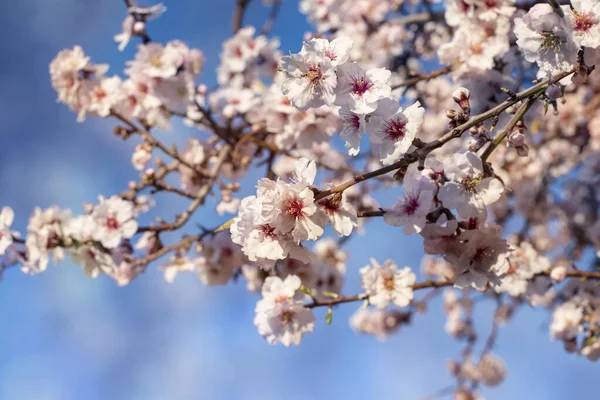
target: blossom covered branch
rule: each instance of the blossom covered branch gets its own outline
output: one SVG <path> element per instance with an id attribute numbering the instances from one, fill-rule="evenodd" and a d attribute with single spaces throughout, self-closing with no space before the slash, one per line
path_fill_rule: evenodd
<path id="1" fill-rule="evenodd" d="M 362 302 L 349 323 L 354 330 L 383 340 L 418 316 L 435 296 L 442 294 L 448 334 L 465 345 L 460 358 L 449 365 L 457 398 L 477 398 L 481 386 L 494 387 L 506 377 L 506 368 L 493 349 L 500 327 L 524 304 L 546 309 L 551 313 L 550 338 L 562 341 L 566 350 L 594 360 L 600 358 L 599 289 L 600 269 L 600 81 L 595 67 L 600 60 L 600 5 L 595 0 L 574 0 L 570 2 L 450 0 L 444 3 L 367 0 L 356 2 L 301 0 L 300 8 L 314 28 L 295 49 L 280 49 L 279 39 L 270 36 L 282 1 L 263 1 L 270 10 L 261 31 L 243 24 L 245 12 L 259 2 L 236 0 L 232 22 L 233 36 L 223 43 L 214 87 L 209 89 L 203 70 L 205 54 L 177 39 L 164 44 L 151 41 L 147 22 L 167 11 L 161 4 L 144 7 L 127 0 L 122 32 L 114 36 L 120 51 L 137 37 L 137 52 L 120 75 L 107 76 L 109 65 L 93 63 L 80 46 L 60 51 L 50 65 L 50 82 L 60 100 L 83 120 L 88 117 L 113 118 L 117 139 L 137 141 L 130 161 L 140 176 L 118 195 L 100 196 L 79 215 L 58 206 L 34 209 L 23 235 L 12 229 L 14 212 L 6 206 L 0 214 L 0 252 L 3 268 L 19 266 L 24 273 L 37 274 L 68 256 L 90 277 L 108 276 L 124 287 L 157 262 L 169 283 L 181 272 L 195 272 L 205 285 L 225 285 L 244 276 L 248 291 L 259 294 L 254 322 L 259 333 L 271 344 L 298 345 L 316 326 L 315 308 L 327 308 L 326 322 L 331 323 L 335 305 Z M 419 235 L 425 255 L 419 273 L 398 254 L 380 264 L 376 253 L 369 264 L 354 272 L 351 255 L 341 247 L 359 233 L 378 240 L 378 235 L 394 235 Z M 475 293 L 497 305 L 482 353 L 476 355 Z M 152 215 L 159 193 L 185 200 L 188 205 L 173 216 L 154 215 L 157 222 L 141 225 L 142 215 Z M 175 118 L 193 129 L 194 134 L 180 147 L 168 143 Z M 343 296 L 347 273 L 359 273 L 362 291 L 354 296 Z M 217 213 L 223 220 L 218 228 L 206 229 L 199 225 L 205 215 Z M 370 229 L 371 217 L 381 217 L 386 228 Z M 243 186 L 256 187 L 255 195 L 241 196 Z M 383 195 L 400 192 L 394 203 Z M 427 289 L 425 296 L 415 299 L 415 291 Z"/>

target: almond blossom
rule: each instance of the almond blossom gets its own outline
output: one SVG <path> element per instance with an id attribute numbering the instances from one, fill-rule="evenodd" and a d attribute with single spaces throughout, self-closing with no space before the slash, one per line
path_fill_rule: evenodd
<path id="1" fill-rule="evenodd" d="M 498 286 L 501 282 L 501 278 L 509 269 L 508 254 L 509 256 L 510 247 L 506 241 L 500 237 L 500 226 L 490 223 L 480 229 L 465 231 L 460 239 L 466 242 L 455 263 L 460 272 L 455 281 L 455 286 L 459 288 L 472 287 L 479 289 L 483 289 L 489 284 Z"/>
<path id="2" fill-rule="evenodd" d="M 498 179 L 491 177 L 485 177 L 482 161 L 475 153 L 469 152 L 465 153 L 455 154 L 444 160 L 444 174 L 449 180 L 439 190 L 438 197 L 445 207 L 457 209 L 459 215 L 464 218 L 474 217 L 485 211 L 485 206 L 497 202 L 505 188 Z"/>
<path id="3" fill-rule="evenodd" d="M 335 90 L 337 83 L 337 76 L 331 59 L 318 49 L 316 42 L 313 41 L 304 43 L 300 53 L 282 57 L 281 60 L 281 69 L 286 77 L 282 84 L 282 93 L 287 96 L 293 105 L 300 110 L 306 110 L 310 108 L 319 107 L 326 104 L 331 105 L 335 101 L 336 95 Z"/>
<path id="4" fill-rule="evenodd" d="M 594 0 L 571 0 L 572 9 L 564 9 L 564 18 L 569 25 L 573 33 L 574 39 L 578 45 L 595 49 L 600 47 L 600 3 Z"/>
<path id="5" fill-rule="evenodd" d="M 410 234 L 419 233 L 425 226 L 427 222 L 427 216 L 432 210 L 434 203 L 434 193 L 430 190 L 423 190 L 417 178 L 411 176 L 407 176 L 404 181 L 403 190 L 404 192 L 403 197 L 399 197 L 397 202 L 392 209 L 385 209 L 384 219 L 387 224 L 394 226 L 402 226 L 404 234 Z"/>
<path id="6" fill-rule="evenodd" d="M 389 165 L 400 159 L 402 155 L 408 151 L 417 134 L 420 127 L 423 123 L 424 114 L 424 110 L 418 102 L 410 106 L 403 110 L 397 102 L 389 98 L 384 98 L 377 102 L 377 109 L 370 117 L 367 126 L 370 133 L 369 138 L 374 145 L 383 164 L 384 165 Z"/>
<path id="7" fill-rule="evenodd" d="M 399 269 L 393 260 L 386 260 L 382 266 L 375 259 L 371 259 L 371 264 L 360 269 L 362 285 L 369 297 L 369 303 L 374 305 L 379 308 L 385 308 L 392 302 L 399 307 L 405 307 L 412 301 L 413 297 L 412 285 L 416 282 L 416 276 L 409 267 Z"/>
<path id="8" fill-rule="evenodd" d="M 542 70 L 550 73 L 555 70 L 565 70 L 573 67 L 576 61 L 578 48 L 571 34 L 571 30 L 564 19 L 555 12 L 549 4 L 535 4 L 523 18 L 516 18 L 514 32 L 517 38 L 517 43 L 527 61 L 537 63 Z"/>
<path id="9" fill-rule="evenodd" d="M 301 285 L 300 279 L 296 276 L 290 275 L 284 281 L 277 277 L 267 277 L 263 285 L 262 292 L 262 299 L 256 304 L 256 315 L 253 322 L 257 327 L 260 334 L 271 344 L 280 343 L 287 347 L 294 345 L 299 345 L 304 334 L 313 331 L 315 323 L 315 318 L 312 311 L 304 307 L 301 301 L 295 300 L 296 294 Z"/>
<path id="10" fill-rule="evenodd" d="M 107 248 L 113 248 L 117 247 L 123 238 L 131 238 L 137 230 L 138 225 L 135 219 L 134 206 L 131 202 L 124 200 L 117 196 L 113 196 L 107 199 L 100 196 L 98 205 L 93 209 L 92 216 L 96 224 L 96 229 L 93 234 L 93 238 L 101 243 Z"/>
<path id="11" fill-rule="evenodd" d="M 367 114 L 376 110 L 378 106 L 377 101 L 382 98 L 390 96 L 391 92 L 391 88 L 387 83 L 391 75 L 390 71 L 384 68 L 375 68 L 365 71 L 356 63 L 348 63 L 341 65 L 338 69 L 339 80 L 336 91 L 337 95 L 335 100 L 337 105 L 348 105 L 350 111 L 359 114 Z"/>

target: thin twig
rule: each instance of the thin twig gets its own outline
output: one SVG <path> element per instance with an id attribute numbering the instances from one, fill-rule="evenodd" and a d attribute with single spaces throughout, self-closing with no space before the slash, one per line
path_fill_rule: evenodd
<path id="1" fill-rule="evenodd" d="M 427 81 L 449 73 L 453 70 L 453 66 L 449 66 L 430 72 L 431 73 L 420 74 L 392 86 L 391 89 L 393 90 L 404 87 L 409 87 L 413 86 L 419 82 L 423 81 Z"/>
<path id="2" fill-rule="evenodd" d="M 150 231 L 156 232 L 173 231 L 184 225 L 189 219 L 198 207 L 204 204 L 205 199 L 210 192 L 214 183 L 218 176 L 220 170 L 231 150 L 231 146 L 225 145 L 220 150 L 217 159 L 211 168 L 208 178 L 198 192 L 195 198 L 184 212 L 178 216 L 175 222 L 162 224 L 157 226 L 143 227 L 138 229 L 139 232 Z"/>
<path id="3" fill-rule="evenodd" d="M 233 16 L 232 23 L 232 29 L 235 34 L 240 30 L 242 26 L 245 13 L 247 7 L 251 0 L 237 0 Z"/>
<path id="4" fill-rule="evenodd" d="M 273 27 L 278 15 L 281 5 L 281 0 L 275 0 L 272 5 L 270 14 L 267 20 L 262 28 L 260 32 L 261 35 L 267 35 L 272 31 Z"/>
<path id="5" fill-rule="evenodd" d="M 517 112 L 511 119 L 507 124 L 500 134 L 498 134 L 495 138 L 489 145 L 484 152 L 481 157 L 481 158 L 484 163 L 492 153 L 500 144 L 504 140 L 506 136 L 510 134 L 519 121 L 523 118 L 528 110 L 532 107 L 535 102 L 540 97 L 541 93 L 527 99 L 527 101 L 521 106 Z"/>

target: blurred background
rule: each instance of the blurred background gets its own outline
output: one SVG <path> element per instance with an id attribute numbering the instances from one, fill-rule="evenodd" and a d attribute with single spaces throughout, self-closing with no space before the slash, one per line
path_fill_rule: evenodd
<path id="1" fill-rule="evenodd" d="M 445 334 L 440 299 L 433 300 L 427 313 L 416 316 L 412 324 L 385 342 L 356 334 L 348 326 L 348 317 L 357 309 L 357 303 L 336 308 L 331 326 L 326 325 L 320 309 L 315 333 L 306 335 L 300 347 L 270 346 L 259 336 L 252 322 L 257 296 L 247 293 L 244 281 L 221 288 L 207 288 L 193 275 L 181 274 L 172 285 L 166 284 L 159 269 L 153 267 L 127 287 L 118 288 L 110 278 L 87 279 L 79 268 L 67 263 L 50 266 L 46 272 L 32 278 L 15 269 L 7 270 L 0 286 L 0 400 L 134 399 L 422 399 L 454 382 L 446 369 L 446 361 L 458 355 L 462 347 Z M 80 125 L 66 106 L 58 104 L 48 78 L 48 64 L 59 50 L 79 44 L 95 63 L 110 63 L 110 73 L 122 73 L 125 60 L 133 58 L 136 41 L 120 54 L 112 37 L 119 32 L 127 10 L 121 0 L 27 0 L 0 2 L 1 53 L 0 74 L 0 206 L 9 205 L 16 211 L 14 228 L 23 232 L 34 206 L 58 205 L 80 213 L 82 201 L 94 201 L 98 194 L 110 195 L 122 191 L 137 174 L 129 162 L 135 142 L 123 142 L 112 134 L 113 121 L 90 117 Z M 596 389 L 600 365 L 564 352 L 561 344 L 550 342 L 547 328 L 548 314 L 523 307 L 509 325 L 501 327 L 495 352 L 505 360 L 510 376 L 499 388 L 482 391 L 487 399 L 588 399 Z M 207 59 L 201 82 L 213 86 L 222 41 L 230 36 L 230 21 L 235 0 L 165 0 L 168 11 L 158 20 L 149 23 L 149 32 L 156 41 L 180 39 L 203 51 Z M 380 262 L 389 257 L 418 271 L 422 254 L 420 237 L 409 237 L 377 220 L 368 225 L 369 236 L 351 238 L 346 294 L 359 292 L 358 271 L 374 254 Z M 273 33 L 281 38 L 281 52 L 298 51 L 308 26 L 295 1 L 284 0 Z M 475 326 L 484 341 L 489 329 L 492 305 L 483 303 L 476 306 Z M 249 7 L 245 23 L 261 26 L 270 11 L 255 0 Z M 211 204 L 197 213 L 195 221 L 209 227 L 219 225 L 226 217 L 216 217 Z M 159 134 L 162 141 L 180 143 L 194 132 L 177 123 L 172 133 Z M 184 204 L 169 200 L 159 203 L 153 214 L 170 218 Z M 384 194 L 382 204 L 393 200 Z"/>

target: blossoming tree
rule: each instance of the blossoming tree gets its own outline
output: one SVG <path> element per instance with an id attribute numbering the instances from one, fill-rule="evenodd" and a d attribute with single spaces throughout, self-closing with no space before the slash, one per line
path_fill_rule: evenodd
<path id="1" fill-rule="evenodd" d="M 79 46 L 61 51 L 50 64 L 50 80 L 59 100 L 76 113 L 79 121 L 89 117 L 113 119 L 117 138 L 139 142 L 130 159 L 140 178 L 120 193 L 101 196 L 79 216 L 58 206 L 33 210 L 25 233 L 12 231 L 13 210 L 5 206 L 0 214 L 0 252 L 3 270 L 14 266 L 33 276 L 68 256 L 92 279 L 104 274 L 123 287 L 153 265 L 160 266 L 168 283 L 180 272 L 195 272 L 205 285 L 225 285 L 243 275 L 249 291 L 259 293 L 254 324 L 269 344 L 298 345 L 319 323 L 312 310 L 321 307 L 328 309 L 323 323 L 330 323 L 337 307 L 356 307 L 349 324 L 355 331 L 384 339 L 424 311 L 428 300 L 442 294 L 448 334 L 465 345 L 461 357 L 448 365 L 456 380 L 456 399 L 480 398 L 479 387 L 499 385 L 507 374 L 502 360 L 492 352 L 499 326 L 507 322 L 517 308 L 530 305 L 551 313 L 550 338 L 563 343 L 565 350 L 596 361 L 600 356 L 600 75 L 594 68 L 600 60 L 600 3 L 596 0 L 547 1 L 487 0 L 302 0 L 298 6 L 315 27 L 295 49 L 282 49 L 272 32 L 281 0 L 262 1 L 272 11 L 262 30 L 242 23 L 249 0 L 236 0 L 231 37 L 223 43 L 215 88 L 202 84 L 204 54 L 181 41 L 154 43 L 147 23 L 167 10 L 162 4 L 146 7 L 125 0 L 123 31 L 114 37 L 120 51 L 136 40 L 137 52 L 121 75 L 107 76 L 109 65 L 94 63 Z M 353 234 L 378 235 L 367 225 L 371 218 L 381 218 L 401 235 L 420 235 L 426 255 L 420 265 L 403 266 L 401 255 L 384 261 L 372 253 L 372 262 L 358 271 L 347 270 L 348 255 L 343 246 Z M 475 293 L 497 304 L 490 333 L 480 354 L 473 350 L 478 337 L 472 319 Z M 188 200 L 187 208 L 143 226 L 137 217 L 152 212 L 157 192 Z M 222 225 L 190 234 L 189 228 L 203 212 L 214 212 L 203 207 L 208 196 L 215 196 Z M 199 131 L 182 149 L 169 144 L 168 129 L 175 118 Z M 265 172 L 253 195 L 243 198 L 238 194 L 249 170 Z M 400 184 L 403 191 L 395 204 L 377 204 L 372 195 Z M 360 274 L 362 292 L 348 294 L 343 286 L 346 274 Z M 346 149 L 331 142 L 338 134 Z"/>

